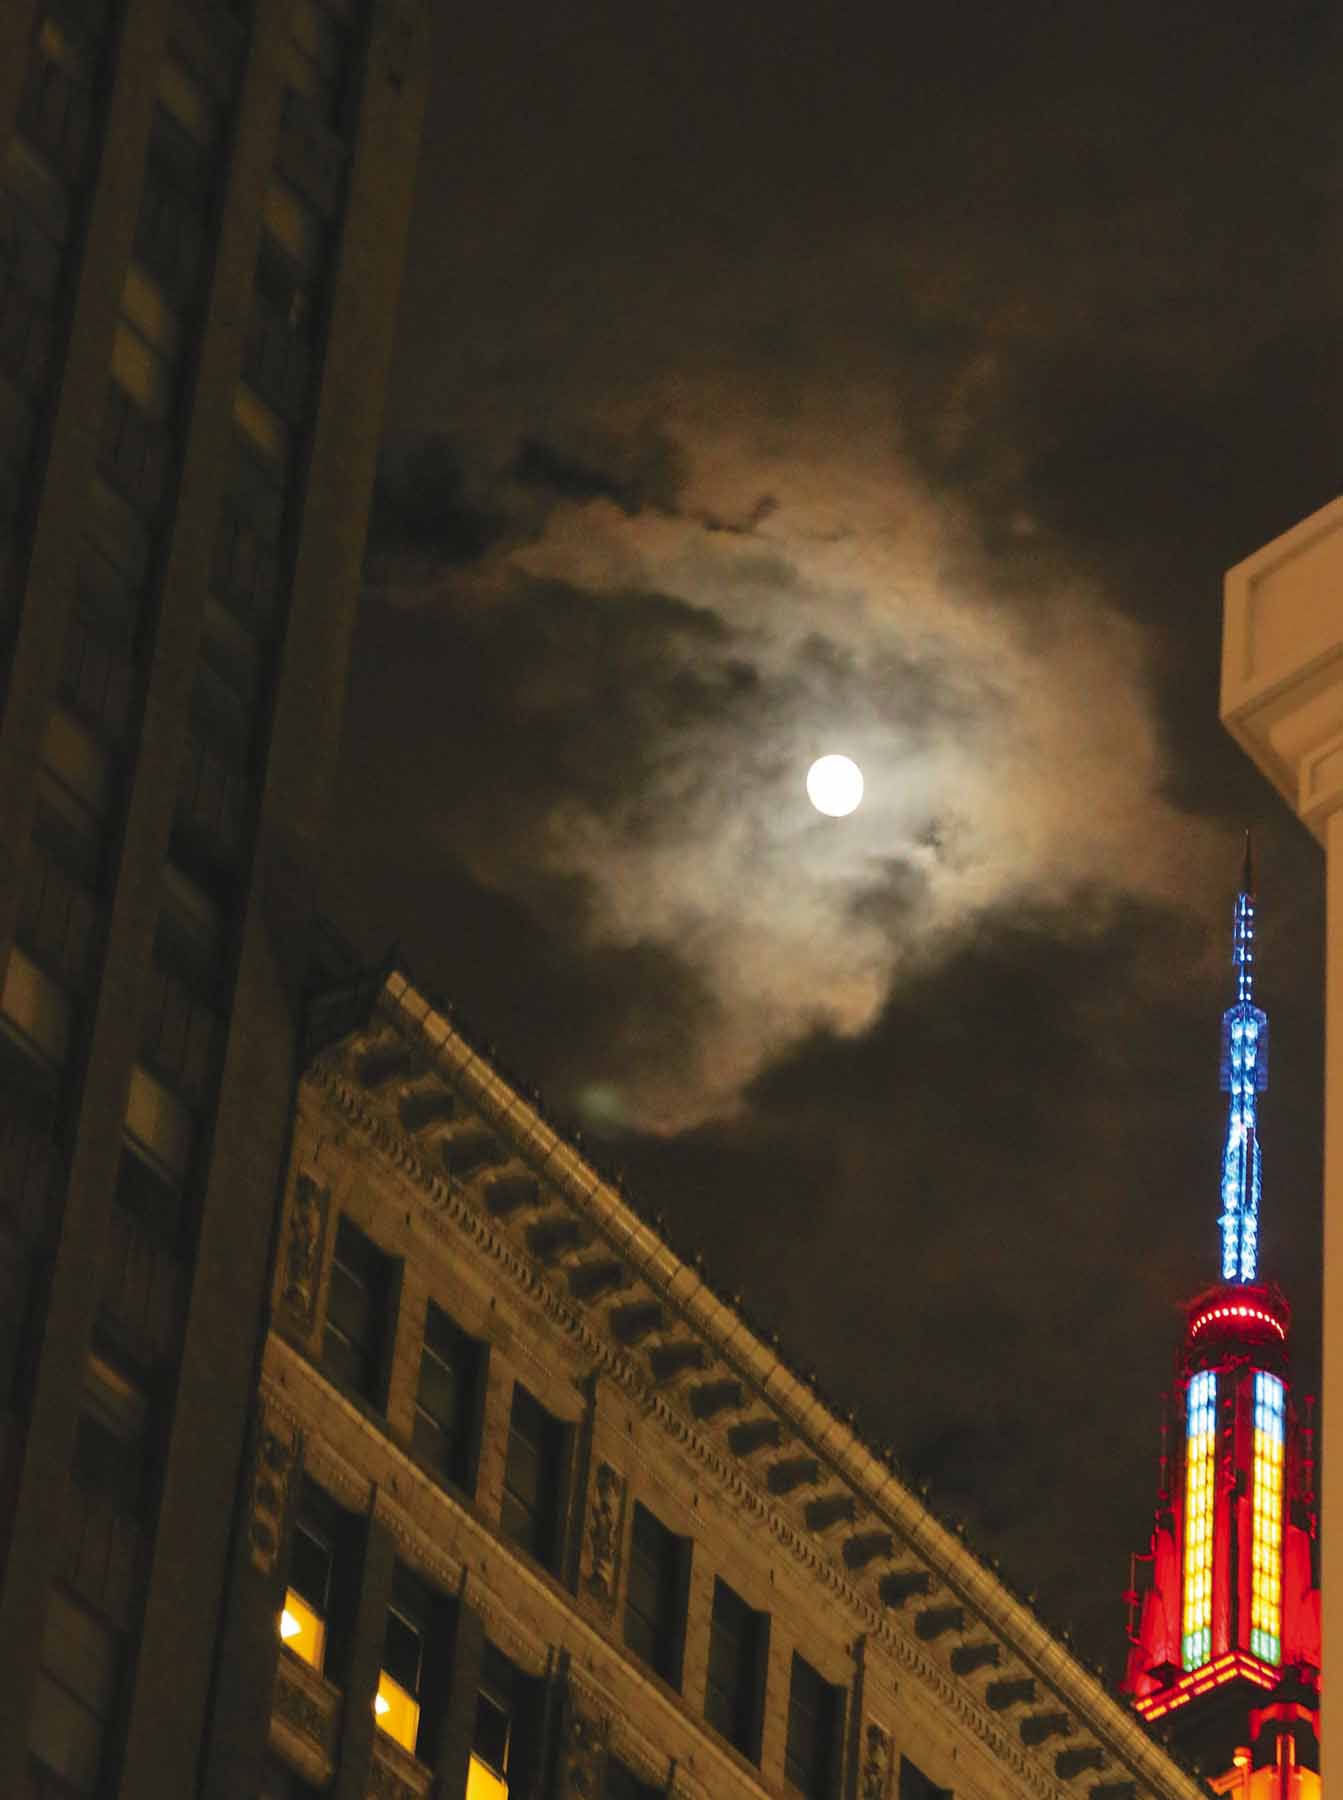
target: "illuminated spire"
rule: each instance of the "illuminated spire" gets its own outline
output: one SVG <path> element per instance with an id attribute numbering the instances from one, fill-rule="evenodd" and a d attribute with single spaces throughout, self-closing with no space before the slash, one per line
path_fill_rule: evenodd
<path id="1" fill-rule="evenodd" d="M 1236 979 L 1236 1001 L 1223 1015 L 1221 1051 L 1221 1087 L 1230 1094 L 1221 1183 L 1222 1280 L 1253 1283 L 1257 1275 L 1261 1159 L 1257 1133 L 1257 1095 L 1267 1086 L 1268 1022 L 1265 1013 L 1253 1004 L 1254 927 L 1255 907 L 1251 840 L 1247 831 L 1241 888 L 1235 901 L 1232 958 Z"/>

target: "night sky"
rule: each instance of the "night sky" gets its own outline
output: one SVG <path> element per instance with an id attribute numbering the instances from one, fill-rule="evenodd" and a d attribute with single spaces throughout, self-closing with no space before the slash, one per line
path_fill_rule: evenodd
<path id="1" fill-rule="evenodd" d="M 727 1291 L 920 1482 L 1087 1656 L 1120 1668 L 1129 1550 L 1145 1545 L 1181 1301 L 1215 1275 L 1222 1100 L 1215 1065 L 1241 829 L 1253 826 L 1260 854 L 1260 995 L 1274 1026 L 1265 1138 L 1264 1265 L 1294 1300 L 1301 1387 L 1318 1367 L 1322 869 L 1318 851 L 1217 724 L 1222 571 L 1338 491 L 1341 366 L 1336 7 L 1314 4 L 737 6 L 573 0 L 445 12 L 408 261 L 324 904 L 372 958 L 398 939 L 413 973 L 524 1078 Z M 820 818 L 803 794 L 809 760 L 838 749 L 863 764 L 868 799 L 849 820 Z"/>

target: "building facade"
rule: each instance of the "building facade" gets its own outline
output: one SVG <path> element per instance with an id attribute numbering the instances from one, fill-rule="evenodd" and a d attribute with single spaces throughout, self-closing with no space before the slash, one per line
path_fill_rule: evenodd
<path id="1" fill-rule="evenodd" d="M 226 1769 L 228 1684 L 217 1663 L 221 1609 L 268 1265 L 273 1196 L 283 1163 L 318 840 L 338 730 L 426 78 L 427 8 L 412 0 L 12 0 L 0 10 L 0 1384 L 0 1793 L 40 1800 L 91 1793 L 182 1798 L 205 1768 Z"/>
<path id="2" fill-rule="evenodd" d="M 398 971 L 329 996 L 313 1017 L 314 1054 L 299 1084 L 290 1161 L 281 1201 L 245 1517 L 231 1578 L 229 1663 L 248 1687 L 233 1716 L 253 1720 L 251 1748 L 237 1740 L 238 1792 L 460 1800 L 729 1800 L 800 1794 L 814 1800 L 933 1800 L 933 1796 L 1191 1800 L 1205 1791 L 1161 1750 L 1135 1718 L 744 1320 Z"/>
<path id="3" fill-rule="evenodd" d="M 1249 844 L 1233 925 L 1234 1000 L 1223 1017 L 1221 1075 L 1229 1106 L 1220 1187 L 1220 1279 L 1190 1302 L 1177 1363 L 1171 1439 L 1163 1448 L 1156 1517 L 1149 1552 L 1135 1561 L 1146 1579 L 1131 1592 L 1131 1647 L 1123 1685 L 1140 1715 L 1213 1774 L 1218 1790 L 1248 1800 L 1301 1800 L 1319 1793 L 1320 1598 L 1317 1563 L 1314 1433 L 1294 1403 L 1289 1356 L 1290 1309 L 1282 1290 L 1259 1276 L 1259 1224 L 1262 1178 L 1257 1102 L 1268 1080 L 1269 1019 L 1254 999 L 1255 909 Z"/>

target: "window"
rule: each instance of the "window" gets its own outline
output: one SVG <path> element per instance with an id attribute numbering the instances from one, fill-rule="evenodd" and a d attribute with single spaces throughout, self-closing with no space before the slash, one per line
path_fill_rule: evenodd
<path id="1" fill-rule="evenodd" d="M 730 1742 L 751 1760 L 759 1760 L 764 1674 L 768 1636 L 768 1615 L 752 1610 L 723 1580 L 716 1578 L 711 1619 L 708 1677 L 705 1710 L 707 1720 Z"/>
<path id="2" fill-rule="evenodd" d="M 413 1441 L 414 1452 L 442 1479 L 471 1494 L 474 1490 L 479 1385 L 484 1363 L 483 1346 L 463 1333 L 445 1312 L 431 1301 L 428 1307 L 420 1368 Z"/>
<path id="3" fill-rule="evenodd" d="M 689 1543 L 671 1532 L 647 1508 L 635 1503 L 624 1627 L 625 1644 L 672 1686 L 680 1685 L 685 1611 L 685 1582 L 689 1561 Z"/>
<path id="4" fill-rule="evenodd" d="M 280 1637 L 296 1655 L 319 1671 L 324 1668 L 334 1549 L 311 1521 L 300 1519 L 295 1526 L 291 1550 L 290 1577 L 280 1621 Z"/>
<path id="5" fill-rule="evenodd" d="M 494 1645 L 484 1644 L 465 1800 L 507 1800 L 510 1793 L 516 1796 L 531 1792 L 539 1749 L 542 1683 L 521 1673 Z"/>
<path id="6" fill-rule="evenodd" d="M 120 1636 L 70 1598 L 58 1583 L 50 1591 L 32 1711 L 30 1745 L 35 1758 L 68 1784 L 67 1793 L 92 1794 L 98 1787 L 105 1729 L 115 1708 L 122 1648 Z"/>
<path id="7" fill-rule="evenodd" d="M 389 1330 L 392 1264 L 346 1216 L 339 1218 L 329 1285 L 323 1359 L 325 1368 L 338 1382 L 377 1405 L 383 1397 L 385 1352 Z"/>
<path id="8" fill-rule="evenodd" d="M 388 1611 L 382 1665 L 374 1706 L 377 1726 L 413 1755 L 416 1749 L 420 1718 L 420 1695 L 424 1653 L 424 1624 L 422 1616 L 408 1616 L 415 1608 L 397 1604 L 398 1594 Z"/>
<path id="9" fill-rule="evenodd" d="M 552 1567 L 556 1561 L 567 1433 L 563 1423 L 551 1415 L 520 1383 L 514 1386 L 511 1412 L 501 1520 L 501 1533 L 545 1566 Z"/>
<path id="10" fill-rule="evenodd" d="M 342 1551 L 350 1549 L 348 1521 L 337 1505 L 314 1481 L 304 1476 L 290 1544 L 288 1581 L 279 1624 L 280 1637 L 292 1652 L 320 1672 L 328 1669 L 332 1661 L 333 1624 L 338 1598 Z"/>
<path id="11" fill-rule="evenodd" d="M 796 1652 L 792 1660 L 786 1747 L 785 1773 L 788 1785 L 811 1800 L 825 1800 L 833 1788 L 837 1744 L 839 1736 L 840 1690 L 827 1682 Z"/>
<path id="12" fill-rule="evenodd" d="M 938 1786 L 908 1759 L 902 1756 L 900 1766 L 898 1800 L 951 1800 L 953 1790 Z"/>
<path id="13" fill-rule="evenodd" d="M 664 1785 L 654 1785 L 641 1781 L 624 1765 L 612 1758 L 608 1761 L 604 1794 L 604 1800 L 661 1800 L 666 1790 Z"/>

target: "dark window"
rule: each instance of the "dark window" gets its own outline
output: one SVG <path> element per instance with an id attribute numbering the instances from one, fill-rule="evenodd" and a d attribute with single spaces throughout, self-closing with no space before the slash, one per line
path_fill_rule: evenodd
<path id="1" fill-rule="evenodd" d="M 383 1655 L 383 1669 L 413 1698 L 418 1699 L 423 1652 L 423 1633 L 419 1622 L 407 1617 L 403 1611 L 394 1606 L 388 1612 Z"/>
<path id="2" fill-rule="evenodd" d="M 768 1635 L 768 1616 L 752 1609 L 724 1582 L 716 1578 L 712 1611 L 705 1711 L 708 1722 L 750 1759 L 759 1760 L 763 1695 L 762 1691 Z"/>
<path id="3" fill-rule="evenodd" d="M 952 1790 L 938 1786 L 915 1765 L 902 1756 L 900 1766 L 898 1800 L 951 1800 Z"/>
<path id="4" fill-rule="evenodd" d="M 810 1800 L 823 1800 L 832 1792 L 839 1730 L 840 1691 L 825 1680 L 796 1652 L 792 1658 L 785 1768 L 787 1783 Z"/>
<path id="5" fill-rule="evenodd" d="M 329 1616 L 333 1558 L 333 1547 L 317 1523 L 310 1518 L 301 1518 L 296 1522 L 291 1550 L 290 1585 L 324 1621 Z"/>
<path id="6" fill-rule="evenodd" d="M 544 1683 L 521 1672 L 488 1640 L 483 1649 L 471 1749 L 472 1760 L 506 1783 L 511 1796 L 532 1793 L 539 1771 L 542 1732 Z"/>
<path id="7" fill-rule="evenodd" d="M 672 1686 L 680 1685 L 685 1609 L 685 1577 L 688 1567 L 688 1542 L 672 1533 L 647 1508 L 635 1503 L 624 1627 L 625 1644 Z"/>
<path id="8" fill-rule="evenodd" d="M 416 1452 L 440 1478 L 470 1493 L 474 1491 L 479 1383 L 483 1366 L 483 1345 L 464 1334 L 445 1312 L 431 1301 L 428 1306 L 412 1441 Z"/>
<path id="9" fill-rule="evenodd" d="M 347 1217 L 340 1216 L 330 1274 L 323 1358 L 324 1366 L 338 1382 L 379 1406 L 383 1401 L 385 1354 L 389 1332 L 392 1264 Z"/>
<path id="10" fill-rule="evenodd" d="M 567 1433 L 563 1423 L 548 1413 L 521 1384 L 514 1384 L 501 1520 L 503 1534 L 545 1566 L 554 1568 L 557 1556 Z"/>
<path id="11" fill-rule="evenodd" d="M 641 1781 L 624 1765 L 611 1758 L 608 1762 L 604 1794 L 605 1800 L 661 1800 L 666 1791 L 665 1785 L 654 1785 Z"/>

